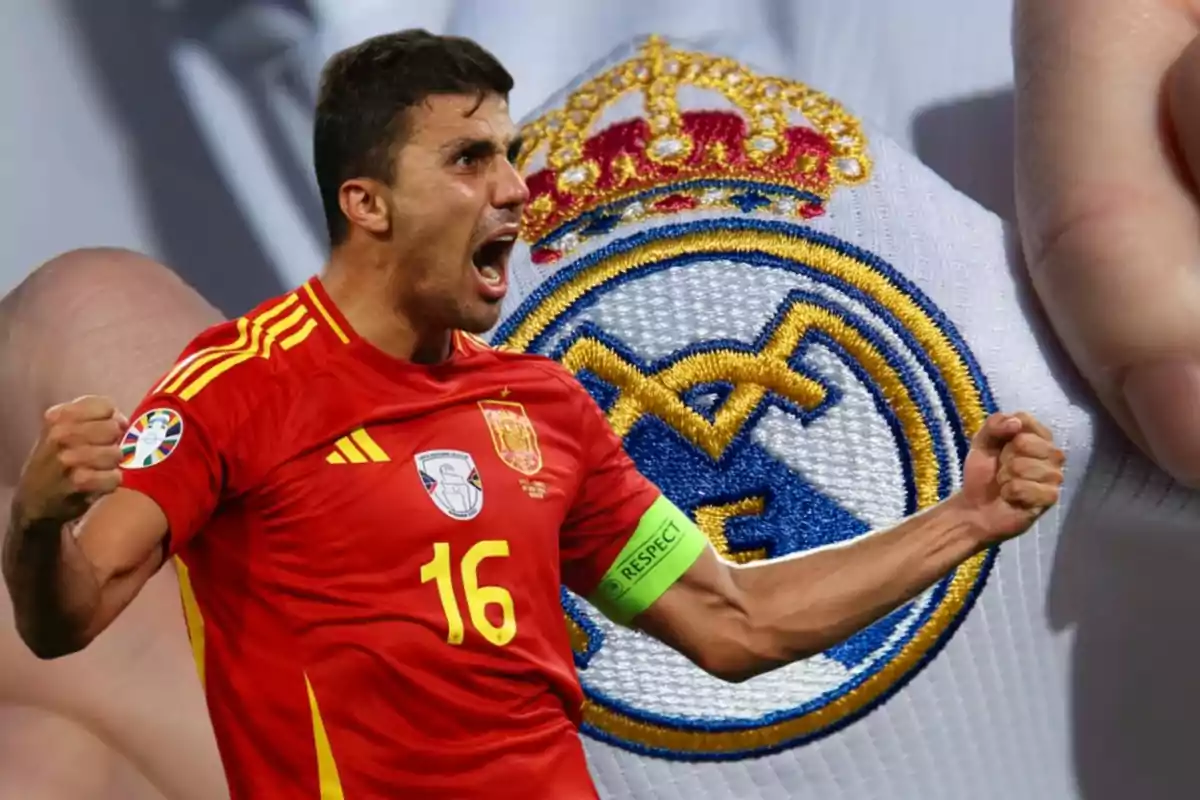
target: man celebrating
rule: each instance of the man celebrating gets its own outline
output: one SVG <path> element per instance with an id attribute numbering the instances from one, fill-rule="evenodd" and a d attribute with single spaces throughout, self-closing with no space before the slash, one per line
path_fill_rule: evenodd
<path id="1" fill-rule="evenodd" d="M 558 600 L 562 581 L 610 617 L 654 635 L 717 677 L 737 681 L 825 650 L 914 597 L 964 560 L 1027 529 L 1058 498 L 1062 457 L 1045 428 L 1026 414 L 992 416 L 974 439 L 959 493 L 894 528 L 810 555 L 742 568 L 721 561 L 698 528 L 635 469 L 595 403 L 567 371 L 547 359 L 492 350 L 473 337 L 495 326 L 507 287 L 508 258 L 528 192 L 511 159 L 519 148 L 505 102 L 513 80 L 495 59 L 470 41 L 412 31 L 374 38 L 335 56 L 326 68 L 316 116 L 315 159 L 333 250 L 325 275 L 197 337 L 127 422 L 106 398 L 88 397 L 51 409 L 18 486 L 3 562 L 21 635 L 38 656 L 50 658 L 82 649 L 116 617 L 169 555 L 179 561 L 192 640 L 233 797 L 448 797 L 595 798 L 577 730 L 582 697 Z"/>

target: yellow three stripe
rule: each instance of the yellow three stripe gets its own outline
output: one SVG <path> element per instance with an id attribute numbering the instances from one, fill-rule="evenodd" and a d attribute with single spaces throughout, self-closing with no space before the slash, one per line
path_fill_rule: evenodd
<path id="1" fill-rule="evenodd" d="M 280 342 L 280 346 L 285 350 L 288 350 L 302 342 L 306 339 L 317 326 L 316 320 L 309 318 L 304 324 L 299 331 L 292 334 Z"/>
<path id="2" fill-rule="evenodd" d="M 279 335 L 292 328 L 304 317 L 307 311 L 303 306 L 299 306 L 293 312 L 264 331 L 260 325 L 254 324 L 250 331 L 250 344 L 240 352 L 223 354 L 215 364 L 199 375 L 179 393 L 180 398 L 185 401 L 193 398 L 211 382 L 235 366 L 255 357 L 269 358 L 272 346 Z"/>
<path id="3" fill-rule="evenodd" d="M 326 461 L 331 464 L 342 464 L 351 463 L 358 464 L 370 462 L 378 463 L 389 462 L 390 458 L 384 450 L 374 441 L 364 429 L 359 428 L 347 436 L 341 438 L 335 442 L 336 449 L 326 457 Z"/>
<path id="4" fill-rule="evenodd" d="M 242 349 L 249 340 L 249 331 L 250 321 L 244 317 L 237 320 L 238 332 L 238 338 L 231 344 L 203 349 L 183 361 L 172 370 L 156 388 L 155 392 L 173 392 L 194 373 L 207 364 L 225 356 L 229 353 Z"/>
<path id="5" fill-rule="evenodd" d="M 216 377 L 236 365 L 256 356 L 263 330 L 259 325 L 253 325 L 250 331 L 250 341 L 248 346 L 240 351 L 232 354 L 223 354 L 216 363 L 197 376 L 179 395 L 182 400 L 189 400 Z"/>
<path id="6" fill-rule="evenodd" d="M 166 391 L 170 393 L 176 392 L 189 377 L 205 365 L 231 352 L 239 351 L 248 344 L 250 325 L 263 325 L 298 301 L 298 296 L 293 293 L 277 305 L 263 312 L 253 319 L 242 317 L 237 320 L 238 336 L 232 343 L 202 349 L 183 360 L 173 368 L 154 390 L 154 392 Z"/>
<path id="7" fill-rule="evenodd" d="M 343 437 L 336 442 L 336 447 L 350 463 L 366 463 L 367 459 L 354 445 L 348 437 Z"/>
<path id="8" fill-rule="evenodd" d="M 365 430 L 360 428 L 351 433 L 350 436 L 362 449 L 371 460 L 375 462 L 385 462 L 390 461 L 388 456 L 374 441 Z"/>
<path id="9" fill-rule="evenodd" d="M 296 325 L 307 313 L 307 309 L 302 306 L 295 309 L 295 311 L 269 328 L 263 341 L 262 354 L 264 358 L 269 358 L 271 349 L 275 341 L 277 336 L 296 326 Z"/>

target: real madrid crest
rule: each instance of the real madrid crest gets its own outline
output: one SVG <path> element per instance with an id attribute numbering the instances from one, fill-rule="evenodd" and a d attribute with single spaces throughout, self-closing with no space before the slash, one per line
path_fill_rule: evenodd
<path id="1" fill-rule="evenodd" d="M 821 230 L 818 224 L 834 191 L 869 181 L 872 167 L 860 125 L 833 100 L 801 83 L 763 76 L 729 59 L 679 49 L 652 37 L 633 57 L 580 85 L 563 104 L 527 125 L 520 162 L 532 191 L 524 225 L 530 260 L 545 276 L 495 333 L 492 343 L 560 360 L 590 390 L 641 470 L 697 522 L 723 556 L 742 563 L 794 555 L 865 535 L 945 498 L 957 485 L 970 437 L 992 408 L 986 384 L 966 346 L 946 316 L 887 262 Z M 742 684 L 724 684 L 648 637 L 609 623 L 584 601 L 564 590 L 564 604 L 586 699 L 584 733 L 637 752 L 677 759 L 737 759 L 802 744 L 846 726 L 900 689 L 949 639 L 984 583 L 994 552 L 972 559 L 920 597 L 834 649 Z"/>

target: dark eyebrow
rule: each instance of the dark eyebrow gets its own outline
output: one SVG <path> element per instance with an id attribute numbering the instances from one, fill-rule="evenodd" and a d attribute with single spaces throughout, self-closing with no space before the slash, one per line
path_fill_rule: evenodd
<path id="1" fill-rule="evenodd" d="M 468 154 L 478 156 L 483 156 L 496 152 L 497 148 L 492 139 L 464 137 L 448 142 L 444 147 L 445 152 L 452 154 Z"/>
<path id="2" fill-rule="evenodd" d="M 497 154 L 500 150 L 495 141 L 490 139 L 476 138 L 462 138 L 451 141 L 444 147 L 447 152 L 456 155 L 469 155 L 475 157 L 484 157 Z M 520 152 L 523 142 L 518 136 L 511 141 L 506 148 L 506 157 L 511 162 L 515 161 Z"/>

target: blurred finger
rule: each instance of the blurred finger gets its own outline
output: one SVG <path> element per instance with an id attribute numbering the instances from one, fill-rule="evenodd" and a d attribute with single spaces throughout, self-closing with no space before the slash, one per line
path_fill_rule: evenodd
<path id="1" fill-rule="evenodd" d="M 79 468 L 71 471 L 69 478 L 72 491 L 76 493 L 88 495 L 110 493 L 120 486 L 122 477 L 121 473 L 118 469 L 102 470 Z"/>
<path id="2" fill-rule="evenodd" d="M 49 437 L 52 442 L 62 447 L 74 447 L 92 445 L 108 445 L 117 443 L 124 433 L 124 428 L 119 425 L 115 419 L 111 418 L 80 423 L 59 423 L 51 429 Z"/>
<path id="3" fill-rule="evenodd" d="M 1002 483 L 1014 480 L 1023 480 L 1052 485 L 1061 485 L 1063 478 L 1061 469 L 1045 460 L 1033 458 L 1018 456 L 1002 466 L 997 479 Z"/>
<path id="4" fill-rule="evenodd" d="M 977 449 L 999 454 L 1004 445 L 1020 432 L 1021 424 L 1014 416 L 1003 413 L 994 413 L 987 418 L 973 439 L 972 446 Z"/>
<path id="5" fill-rule="evenodd" d="M 1049 428 L 1031 414 L 1027 412 L 1022 411 L 1014 414 L 1022 424 L 1024 430 L 1030 432 L 1043 439 L 1052 443 L 1053 441 L 1053 434 Z"/>
<path id="6" fill-rule="evenodd" d="M 122 458 L 120 448 L 114 445 L 86 445 L 69 449 L 60 454 L 59 458 L 64 467 L 71 468 L 85 467 L 94 470 L 115 470 L 119 465 Z"/>
<path id="7" fill-rule="evenodd" d="M 106 420 L 112 419 L 117 411 L 110 398 L 99 396 L 82 396 L 71 402 L 62 406 L 62 413 L 71 419 L 79 421 Z"/>
<path id="8" fill-rule="evenodd" d="M 81 439 L 88 444 L 95 445 L 109 445 L 117 443 L 125 433 L 125 428 L 115 417 L 86 423 L 79 427 Z"/>
<path id="9" fill-rule="evenodd" d="M 1177 322 L 1179 341 L 1165 339 L 1161 347 L 1161 356 L 1136 361 L 1122 374 L 1123 397 L 1144 447 L 1155 460 L 1176 477 L 1194 485 L 1200 482 L 1200 432 L 1197 420 L 1200 409 L 1200 361 L 1194 341 L 1195 327 Z M 1174 131 L 1174 141 L 1182 157 L 1181 173 L 1189 174 L 1194 189 L 1200 169 L 1200 51 L 1200 40 L 1193 39 L 1171 68 L 1166 83 L 1169 125 Z M 1198 263 L 1178 266 L 1186 273 L 1178 282 L 1191 284 L 1192 299 L 1200 290 L 1196 288 Z"/>
<path id="10" fill-rule="evenodd" d="M 1052 442 L 1041 436 L 1027 431 L 1023 431 L 1012 439 L 1002 452 L 1000 462 L 1005 463 L 1015 457 L 1023 456 L 1044 459 L 1061 465 L 1061 453 Z"/>
<path id="11" fill-rule="evenodd" d="M 1170 120 L 1177 135 L 1176 143 L 1192 175 L 1200 174 L 1200 110 L 1195 103 L 1200 96 L 1200 40 L 1193 39 L 1171 67 L 1167 83 L 1167 95 Z"/>
<path id="12" fill-rule="evenodd" d="M 1181 420 L 1183 414 L 1167 413 L 1163 402 L 1183 403 L 1190 414 L 1200 403 L 1200 351 L 1200 216 L 1190 185 L 1172 154 L 1162 102 L 1168 72 L 1196 37 L 1196 27 L 1187 5 L 1163 0 L 1018 0 L 1015 33 L 1017 84 L 1017 213 L 1028 267 L 1038 293 L 1064 346 L 1104 403 L 1129 434 L 1169 469 L 1200 475 L 1200 427 L 1189 420 L 1184 431 L 1162 427 Z M 1170 447 L 1186 447 L 1182 457 L 1171 456 Z"/>
<path id="13" fill-rule="evenodd" d="M 1058 487 L 1021 479 L 1016 479 L 1001 485 L 1000 492 L 1002 498 L 1010 504 L 1019 508 L 1034 510 L 1045 509 L 1057 502 L 1059 494 Z"/>

